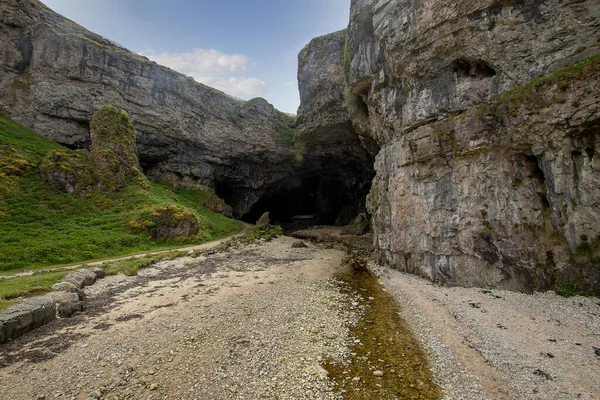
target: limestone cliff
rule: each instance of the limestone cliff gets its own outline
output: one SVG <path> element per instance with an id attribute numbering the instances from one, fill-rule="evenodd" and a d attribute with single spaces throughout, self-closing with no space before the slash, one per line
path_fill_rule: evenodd
<path id="1" fill-rule="evenodd" d="M 297 123 L 299 131 L 295 146 L 304 175 L 319 175 L 326 185 L 330 187 L 328 191 L 332 197 L 341 191 L 347 194 L 344 201 L 338 202 L 342 206 L 349 204 L 356 206 L 355 210 L 348 210 L 347 216 L 342 215 L 337 222 L 348 223 L 347 217 L 354 216 L 364 204 L 364 199 L 369 190 L 374 175 L 373 158 L 378 150 L 374 141 L 368 136 L 359 136 L 354 129 L 346 108 L 344 100 L 348 89 L 344 76 L 343 56 L 347 31 L 342 31 L 313 39 L 299 54 L 298 78 L 299 82 L 301 103 L 298 113 Z"/>
<path id="2" fill-rule="evenodd" d="M 598 155 L 600 134 L 600 95 L 599 68 L 600 4 L 592 0 L 428 1 L 353 0 L 343 60 L 348 93 L 344 104 L 355 129 L 360 135 L 371 137 L 381 148 L 375 163 L 376 176 L 368 200 L 374 228 L 374 241 L 382 260 L 397 268 L 451 284 L 497 287 L 523 291 L 542 290 L 566 284 L 577 284 L 578 288 L 600 293 L 600 184 Z M 329 67 L 324 64 L 315 69 L 325 71 Z"/>
<path id="3" fill-rule="evenodd" d="M 141 164 L 148 175 L 190 186 L 196 185 L 213 187 L 233 205 L 236 216 L 246 213 L 263 194 L 268 185 L 292 174 L 295 167 L 293 143 L 289 139 L 289 125 L 294 121 L 261 98 L 242 102 L 128 51 L 112 42 L 90 32 L 50 10 L 37 0 L 4 0 L 0 5 L 0 105 L 11 117 L 51 139 L 74 148 L 87 147 L 90 142 L 90 121 L 95 111 L 106 105 L 113 105 L 129 113 L 138 133 L 137 140 Z"/>

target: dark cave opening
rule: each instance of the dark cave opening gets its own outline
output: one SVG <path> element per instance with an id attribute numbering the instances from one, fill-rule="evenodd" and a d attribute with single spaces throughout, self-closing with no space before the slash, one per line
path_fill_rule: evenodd
<path id="1" fill-rule="evenodd" d="M 254 224 L 264 212 L 270 212 L 271 222 L 288 227 L 294 225 L 330 225 L 335 223 L 336 218 L 344 207 L 353 202 L 353 196 L 349 195 L 342 182 L 324 179 L 320 176 L 291 177 L 272 184 L 265 194 L 255 203 L 249 212 L 242 216 L 242 220 Z"/>
<path id="2" fill-rule="evenodd" d="M 475 60 L 457 59 L 453 64 L 453 72 L 459 76 L 465 78 L 487 78 L 496 76 L 496 71 L 486 61 L 480 60 Z"/>

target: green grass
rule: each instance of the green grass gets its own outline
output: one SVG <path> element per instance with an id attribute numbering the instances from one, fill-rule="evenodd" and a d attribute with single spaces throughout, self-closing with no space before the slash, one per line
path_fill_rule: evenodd
<path id="1" fill-rule="evenodd" d="M 164 253 L 128 259 L 115 262 L 104 265 L 104 271 L 107 276 L 116 275 L 122 272 L 125 276 L 137 276 L 140 269 L 149 267 L 161 261 L 172 260 L 187 255 L 187 252 L 172 251 L 168 253 Z"/>
<path id="2" fill-rule="evenodd" d="M 104 268 L 106 276 L 116 275 L 121 272 L 127 276 L 136 276 L 140 268 L 148 267 L 159 260 L 162 256 L 152 256 L 151 255 L 142 257 L 123 260 L 108 265 Z"/>
<path id="3" fill-rule="evenodd" d="M 80 262 L 153 250 L 172 248 L 178 245 L 197 244 L 226 236 L 241 230 L 241 224 L 202 207 L 203 202 L 215 194 L 188 189 L 175 190 L 166 182 L 151 182 L 151 193 L 132 185 L 115 194 L 90 193 L 85 196 L 73 196 L 61 192 L 44 182 L 37 167 L 32 167 L 22 176 L 7 176 L 0 173 L 0 271 L 14 271 Z M 197 236 L 184 241 L 156 242 L 149 235 L 134 232 L 128 224 L 133 218 L 146 215 L 159 205 L 178 205 L 195 212 L 208 229 L 201 231 Z M 57 148 L 67 150 L 0 115 L 0 142 L 12 147 L 18 151 L 19 156 L 37 166 L 49 152 Z M 4 155 L 0 146 L 0 164 Z"/>
<path id="4" fill-rule="evenodd" d="M 7 279 L 0 281 L 0 311 L 4 310 L 8 306 L 15 303 L 13 299 L 23 296 L 29 296 L 49 291 L 53 285 L 59 281 L 65 276 L 66 272 L 51 272 L 53 273 L 35 274 L 30 276 Z"/>

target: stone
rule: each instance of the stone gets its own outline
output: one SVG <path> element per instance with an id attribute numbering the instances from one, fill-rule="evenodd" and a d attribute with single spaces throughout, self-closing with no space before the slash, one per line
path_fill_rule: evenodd
<path id="1" fill-rule="evenodd" d="M 99 190 L 110 193 L 118 191 L 132 183 L 144 188 L 150 188 L 146 177 L 142 174 L 137 155 L 136 138 L 136 131 L 127 113 L 113 106 L 103 106 L 95 113 L 90 123 L 91 135 L 90 155 Z"/>
<path id="2" fill-rule="evenodd" d="M 85 299 L 81 300 L 79 294 L 76 289 L 70 292 L 62 292 L 52 293 L 47 296 L 56 302 L 56 313 L 59 318 L 70 318 L 75 312 L 79 312 L 85 310 L 86 306 Z"/>
<path id="3" fill-rule="evenodd" d="M 306 243 L 305 243 L 301 241 L 297 241 L 292 244 L 292 248 L 308 248 L 308 244 L 307 246 Z"/>
<path id="4" fill-rule="evenodd" d="M 77 272 L 81 273 L 85 278 L 84 282 L 85 286 L 90 286 L 94 284 L 96 282 L 97 276 L 96 272 L 86 269 L 82 269 Z"/>
<path id="5" fill-rule="evenodd" d="M 99 267 L 96 267 L 91 269 L 91 271 L 95 274 L 97 279 L 101 279 L 105 278 L 105 273 L 104 269 Z"/>
<path id="6" fill-rule="evenodd" d="M 197 235 L 200 231 L 201 227 L 200 221 L 195 213 L 189 210 L 173 205 L 160 206 L 155 209 L 146 217 L 136 217 L 130 222 L 130 226 L 135 230 L 139 232 L 147 232 L 152 238 L 160 240 L 181 239 Z"/>
<path id="7" fill-rule="evenodd" d="M 42 297 L 42 298 L 27 299 L 22 303 L 10 306 L 3 312 L 0 313 L 0 344 L 20 336 L 55 319 L 55 302 L 51 299 Z"/>
<path id="8" fill-rule="evenodd" d="M 74 272 L 70 272 L 63 278 L 63 282 L 65 282 L 73 284 L 76 288 L 81 289 L 83 289 L 86 285 L 86 281 L 89 282 L 89 276 L 86 274 L 82 273 L 78 271 L 72 271 Z"/>
<path id="9" fill-rule="evenodd" d="M 64 282 L 59 282 L 53 285 L 52 287 L 52 291 L 56 292 L 60 292 L 67 291 L 72 289 L 76 289 L 77 287 L 76 285 L 70 282 L 66 282 L 62 281 Z"/>
<path id="10" fill-rule="evenodd" d="M 373 373 L 374 376 L 377 377 L 382 377 L 384 376 L 384 372 L 379 370 L 375 370 Z"/>
<path id="11" fill-rule="evenodd" d="M 259 219 L 256 223 L 256 227 L 263 230 L 266 230 L 270 228 L 270 214 L 269 212 L 265 212 Z"/>

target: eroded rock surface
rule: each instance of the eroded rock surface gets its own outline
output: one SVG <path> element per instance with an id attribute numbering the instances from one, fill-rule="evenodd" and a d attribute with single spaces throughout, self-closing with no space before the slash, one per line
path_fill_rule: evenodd
<path id="1" fill-rule="evenodd" d="M 348 90 L 344 69 L 344 51 L 347 33 L 345 30 L 313 39 L 300 53 L 298 74 L 301 102 L 297 119 L 299 132 L 295 146 L 297 163 L 302 166 L 304 176 L 319 175 L 322 181 L 322 185 L 328 187 L 329 196 L 344 194 L 344 198 L 332 199 L 332 203 L 337 202 L 340 207 L 352 205 L 357 208 L 348 214 L 355 217 L 368 190 L 374 174 L 373 159 L 378 150 L 377 146 L 370 137 L 357 135 L 346 108 L 345 99 Z"/>
<path id="2" fill-rule="evenodd" d="M 329 118 L 314 119 L 313 131 L 330 125 L 332 120 L 342 120 L 344 107 L 359 137 L 370 137 L 381 148 L 375 160 L 376 177 L 368 200 L 374 232 L 374 241 L 382 260 L 396 268 L 425 276 L 435 281 L 468 286 L 487 286 L 527 291 L 555 288 L 568 284 L 599 294 L 600 213 L 597 158 L 600 120 L 598 72 L 598 47 L 600 7 L 596 1 L 441 1 L 409 2 L 354 0 L 351 6 L 351 19 L 342 56 L 343 68 L 333 71 L 326 60 L 314 66 L 313 80 L 328 82 L 330 91 L 335 92 L 346 83 L 349 88 L 343 104 L 338 96 L 327 109 L 340 111 Z M 317 85 L 304 83 L 300 72 L 301 94 Z M 304 98 L 301 111 L 315 100 Z M 328 98 L 322 97 L 321 104 L 328 104 Z"/>

